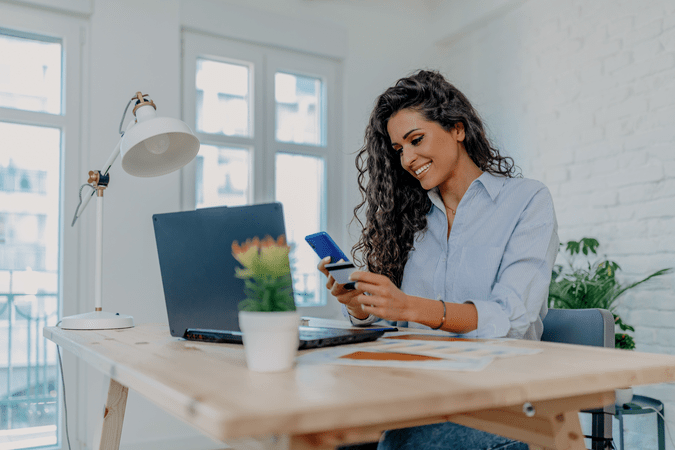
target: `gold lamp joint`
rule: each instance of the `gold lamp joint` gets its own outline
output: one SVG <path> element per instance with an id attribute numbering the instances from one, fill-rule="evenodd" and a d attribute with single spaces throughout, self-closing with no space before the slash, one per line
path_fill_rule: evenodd
<path id="1" fill-rule="evenodd" d="M 108 185 L 110 177 L 109 175 L 104 175 L 98 170 L 93 170 L 88 173 L 89 177 L 87 183 L 92 185 L 97 191 L 97 196 L 102 198 L 104 191 Z"/>
<path id="2" fill-rule="evenodd" d="M 132 99 L 132 100 L 137 99 L 137 102 L 133 110 L 134 117 L 136 114 L 137 109 L 141 107 L 142 106 L 149 105 L 153 107 L 156 111 L 156 106 L 152 100 L 153 99 L 147 99 L 145 98 L 147 95 L 142 94 L 139 90 Z"/>

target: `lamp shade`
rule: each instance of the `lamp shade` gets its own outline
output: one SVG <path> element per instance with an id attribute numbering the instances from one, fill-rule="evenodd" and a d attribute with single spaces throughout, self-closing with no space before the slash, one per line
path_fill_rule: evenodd
<path id="1" fill-rule="evenodd" d="M 153 106 L 143 106 L 138 109 L 135 122 L 131 122 L 121 140 L 120 149 L 122 167 L 129 174 L 139 177 L 153 177 L 168 174 L 186 165 L 197 155 L 200 145 L 199 141 L 190 129 L 188 125 L 177 119 L 156 116 Z"/>

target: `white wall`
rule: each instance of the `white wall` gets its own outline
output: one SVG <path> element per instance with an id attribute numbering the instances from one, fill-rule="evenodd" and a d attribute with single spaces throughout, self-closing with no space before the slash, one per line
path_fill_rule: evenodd
<path id="1" fill-rule="evenodd" d="M 554 196 L 562 241 L 595 236 L 601 243 L 600 251 L 622 265 L 621 280 L 629 283 L 663 267 L 675 267 L 675 3 L 671 0 L 621 1 L 602 0 L 531 0 L 514 3 L 517 7 L 476 27 L 439 39 L 434 55 L 441 69 L 474 101 L 490 126 L 497 143 L 516 159 L 526 176 L 544 181 Z M 675 354 L 675 273 L 625 294 L 618 313 L 636 328 L 635 337 L 638 351 Z M 627 438 L 634 448 L 656 448 L 654 418 L 649 416 L 641 421 L 627 420 L 625 426 L 633 431 Z M 675 386 L 668 384 L 635 390 L 664 401 L 671 429 L 675 430 L 672 410 L 675 406 Z"/>
<path id="2" fill-rule="evenodd" d="M 88 45 L 90 60 L 89 68 L 88 141 L 84 146 L 90 150 L 86 167 L 95 168 L 104 163 L 119 138 L 118 127 L 124 106 L 137 90 L 150 94 L 162 115 L 180 118 L 180 43 L 179 4 L 175 1 L 146 0 L 139 2 L 123 1 L 96 1 L 90 20 L 90 34 Z M 136 323 L 167 322 L 151 220 L 152 214 L 179 210 L 180 172 L 175 172 L 163 177 L 144 179 L 129 175 L 117 164 L 111 171 L 111 187 L 106 194 L 104 233 L 104 271 L 103 282 L 105 310 L 133 315 Z M 151 437 L 176 438 L 192 432 L 191 428 L 171 418 L 135 393 L 130 393 L 122 441 L 127 446 Z M 78 429 L 78 437 L 89 445 L 93 442 L 93 430 L 100 419 L 102 397 L 95 394 L 106 391 L 108 379 L 90 369 L 86 369 L 81 385 L 85 402 L 80 402 L 77 414 L 84 426 Z M 88 278 L 90 268 L 85 266 L 81 276 Z M 81 230 L 94 228 L 83 222 Z M 85 246 L 93 250 L 91 239 Z"/>

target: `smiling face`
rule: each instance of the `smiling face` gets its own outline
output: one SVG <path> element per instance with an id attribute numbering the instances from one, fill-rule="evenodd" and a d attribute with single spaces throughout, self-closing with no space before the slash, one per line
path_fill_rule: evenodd
<path id="1" fill-rule="evenodd" d="M 422 189 L 429 190 L 438 186 L 448 185 L 466 161 L 468 157 L 462 143 L 465 137 L 463 124 L 459 123 L 450 131 L 446 131 L 441 125 L 436 122 L 426 120 L 420 112 L 409 109 L 404 109 L 394 114 L 389 120 L 387 128 L 392 145 L 392 151 L 399 154 L 402 167 L 420 182 Z"/>

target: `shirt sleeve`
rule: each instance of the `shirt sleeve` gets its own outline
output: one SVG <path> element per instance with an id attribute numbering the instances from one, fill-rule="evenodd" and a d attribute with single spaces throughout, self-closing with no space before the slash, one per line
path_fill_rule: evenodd
<path id="1" fill-rule="evenodd" d="M 558 252 L 559 240 L 557 233 L 557 223 L 550 192 L 544 187 L 535 194 L 523 211 L 506 245 L 494 285 L 488 298 L 482 301 L 474 300 L 466 301 L 474 304 L 478 313 L 478 325 L 475 335 L 483 338 L 500 337 L 540 339 L 543 327 L 535 327 L 536 336 L 525 336 L 532 324 L 540 320 L 540 314 L 547 300 L 553 265 Z"/>
<path id="2" fill-rule="evenodd" d="M 352 316 L 348 311 L 345 305 L 342 303 L 341 308 L 344 316 L 348 318 L 353 326 L 366 326 L 371 324 L 375 322 L 380 319 L 372 314 L 370 314 L 366 319 L 359 319 Z"/>

